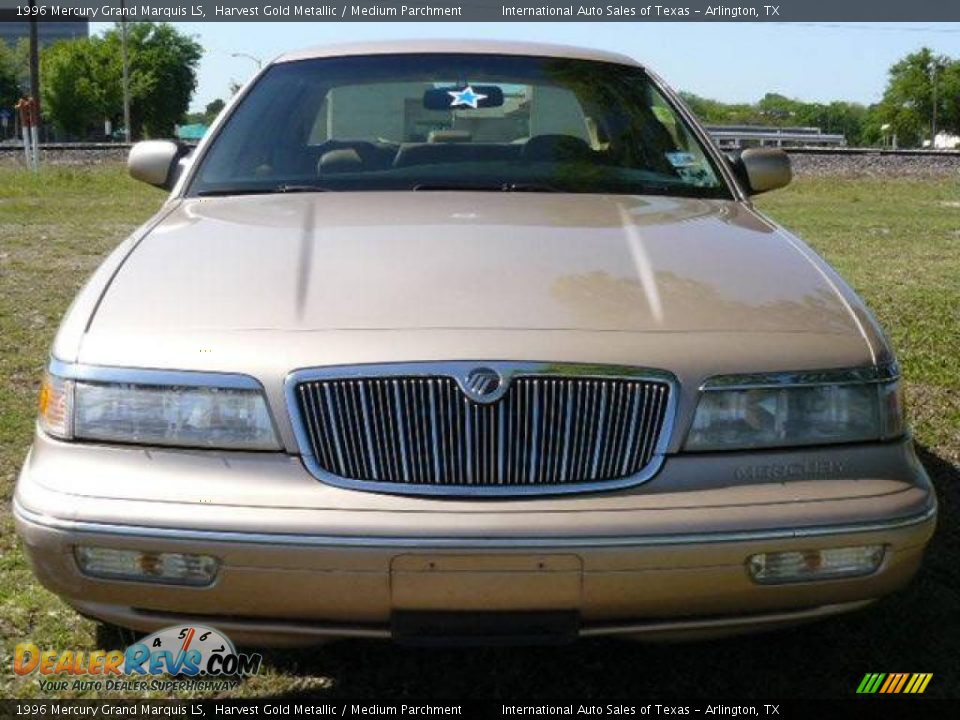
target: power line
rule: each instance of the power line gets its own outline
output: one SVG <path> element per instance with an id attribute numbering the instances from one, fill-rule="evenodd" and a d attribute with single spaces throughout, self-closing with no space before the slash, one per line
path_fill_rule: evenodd
<path id="1" fill-rule="evenodd" d="M 960 27 L 954 28 L 948 28 L 933 26 L 924 26 L 920 27 L 904 26 L 895 27 L 877 24 L 868 25 L 848 23 L 790 22 L 778 22 L 777 25 L 825 28 L 831 29 L 856 30 L 883 32 L 917 32 L 951 34 L 960 34 Z"/>

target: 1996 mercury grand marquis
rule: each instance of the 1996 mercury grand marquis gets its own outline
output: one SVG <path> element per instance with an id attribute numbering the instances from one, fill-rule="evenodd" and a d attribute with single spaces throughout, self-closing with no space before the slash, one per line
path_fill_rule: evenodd
<path id="1" fill-rule="evenodd" d="M 231 103 L 193 154 L 162 140 L 135 145 L 128 163 L 134 177 L 172 191 L 163 208 L 110 255 L 79 294 L 61 325 L 41 388 L 37 436 L 19 478 L 14 505 L 18 530 L 39 580 L 86 616 L 146 632 L 187 620 L 212 624 L 241 642 L 278 645 L 357 635 L 423 642 L 551 641 L 608 634 L 638 637 L 703 636 L 785 625 L 857 609 L 905 585 L 917 569 L 935 523 L 936 498 L 904 424 L 899 371 L 889 344 L 861 300 L 811 248 L 754 210 L 749 197 L 790 181 L 789 159 L 778 149 L 749 149 L 732 158 L 720 153 L 682 103 L 656 76 L 627 57 L 576 48 L 481 42 L 408 42 L 324 48 L 284 55 L 265 68 Z"/>

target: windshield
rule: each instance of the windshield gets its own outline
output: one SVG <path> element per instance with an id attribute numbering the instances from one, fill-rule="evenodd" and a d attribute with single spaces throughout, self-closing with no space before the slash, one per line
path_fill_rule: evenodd
<path id="1" fill-rule="evenodd" d="M 641 68 L 577 59 L 461 54 L 404 54 L 324 58 L 277 64 L 268 69 L 228 118 L 202 159 L 188 192 L 193 195 L 337 190 L 485 190 L 677 195 L 713 198 L 731 195 L 704 148 Z"/>

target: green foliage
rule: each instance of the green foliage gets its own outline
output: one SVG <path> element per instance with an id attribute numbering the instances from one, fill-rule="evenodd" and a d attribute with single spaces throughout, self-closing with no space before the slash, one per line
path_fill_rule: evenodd
<path id="1" fill-rule="evenodd" d="M 218 98 L 206 105 L 204 112 L 196 112 L 188 113 L 184 116 L 182 124 L 199 124 L 210 125 L 222 110 L 225 106 L 225 102 Z"/>
<path id="2" fill-rule="evenodd" d="M 845 136 L 849 145 L 857 146 L 871 143 L 865 136 L 865 128 L 873 111 L 860 104 L 841 101 L 835 101 L 827 104 L 810 103 L 798 108 L 796 115 L 800 125 L 820 127 L 825 133 L 840 133 Z"/>
<path id="3" fill-rule="evenodd" d="M 770 92 L 754 104 L 729 104 L 687 93 L 680 94 L 697 116 L 706 124 L 785 126 L 816 126 L 828 133 L 843 133 L 851 146 L 877 146 L 895 134 L 900 147 L 920 146 L 931 135 L 934 95 L 937 103 L 937 130 L 960 135 L 960 61 L 936 54 L 925 47 L 917 52 L 908 55 L 890 67 L 888 84 L 881 103 L 867 107 L 861 104 L 841 101 L 826 103 L 808 103 Z M 934 76 L 936 76 L 936 93 L 934 93 Z"/>
<path id="4" fill-rule="evenodd" d="M 901 146 L 918 146 L 931 135 L 935 93 L 937 105 L 937 129 L 960 135 L 960 62 L 941 55 L 936 55 L 927 47 L 905 57 L 890 68 L 888 85 L 880 105 L 879 114 L 884 123 L 889 123 Z M 934 77 L 936 77 L 936 94 L 934 90 Z"/>
<path id="5" fill-rule="evenodd" d="M 21 95 L 19 83 L 17 63 L 14 49 L 0 39 L 0 108 L 11 110 Z"/>
<path id="6" fill-rule="evenodd" d="M 169 137 L 173 135 L 174 127 L 186 111 L 197 84 L 196 70 L 203 53 L 202 47 L 192 38 L 179 32 L 170 24 L 136 23 L 128 28 L 128 42 L 130 62 L 131 124 L 135 131 L 140 130 L 148 137 Z M 120 30 L 112 30 L 105 35 L 104 42 L 120 43 Z"/>
<path id="7" fill-rule="evenodd" d="M 681 92 L 680 95 L 697 117 L 706 124 L 761 124 L 758 119 L 759 114 L 754 105 L 748 104 L 729 104 L 719 101 L 702 97 L 688 92 Z"/>
<path id="8" fill-rule="evenodd" d="M 206 105 L 205 112 L 211 122 L 222 111 L 225 106 L 225 101 L 218 98 Z"/>
<path id="9" fill-rule="evenodd" d="M 76 41 L 60 41 L 47 48 L 41 55 L 41 95 L 44 114 L 52 118 L 57 128 L 66 134 L 79 135 L 85 133 L 96 123 L 97 115 L 93 99 L 96 87 L 92 69 L 92 59 L 95 49 L 91 41 L 84 39 Z"/>
<path id="10" fill-rule="evenodd" d="M 77 135 L 89 132 L 108 119 L 116 126 L 121 126 L 123 112 L 121 31 L 116 27 L 102 35 L 80 40 L 62 41 L 45 49 L 41 56 L 41 77 L 44 114 L 63 132 Z M 131 127 L 134 137 L 168 137 L 173 135 L 174 124 L 184 115 L 196 86 L 196 73 L 203 49 L 194 39 L 177 31 L 172 25 L 144 22 L 129 25 L 127 30 L 131 108 Z"/>
<path id="11" fill-rule="evenodd" d="M 704 123 L 723 125 L 794 126 L 816 126 L 828 133 L 843 133 L 849 145 L 858 145 L 869 141 L 865 134 L 865 128 L 868 124 L 873 110 L 861 104 L 841 101 L 835 101 L 827 104 L 817 103 L 808 103 L 770 92 L 754 104 L 728 104 L 689 93 L 680 94 L 693 111 Z M 879 130 L 876 135 L 879 140 Z"/>

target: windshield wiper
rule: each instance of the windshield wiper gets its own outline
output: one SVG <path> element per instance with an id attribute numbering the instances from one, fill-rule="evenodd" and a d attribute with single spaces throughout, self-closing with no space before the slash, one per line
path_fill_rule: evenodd
<path id="1" fill-rule="evenodd" d="M 315 192 L 333 192 L 333 189 L 325 186 L 312 184 L 282 184 L 273 188 L 273 192 L 282 193 Z"/>
<path id="2" fill-rule="evenodd" d="M 559 193 L 570 192 L 552 185 L 539 183 L 506 183 L 501 189 L 506 192 L 538 192 Z"/>
<path id="3" fill-rule="evenodd" d="M 556 187 L 544 184 L 534 183 L 516 183 L 478 184 L 456 183 L 421 183 L 413 186 L 413 191 L 468 191 L 491 192 L 546 192 L 561 193 L 566 191 Z"/>
<path id="4" fill-rule="evenodd" d="M 219 196 L 242 195 L 269 194 L 288 193 L 311 192 L 332 192 L 332 189 L 321 185 L 305 184 L 289 184 L 285 183 L 280 185 L 265 187 L 232 187 L 216 188 L 197 192 L 198 196 Z"/>

